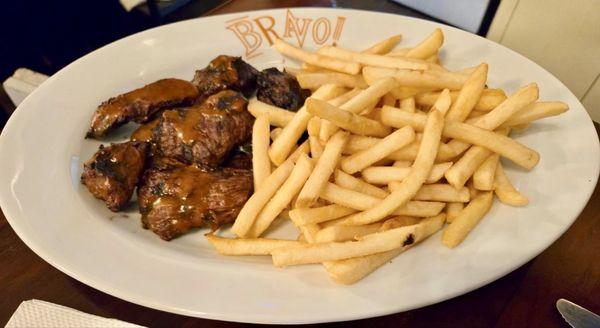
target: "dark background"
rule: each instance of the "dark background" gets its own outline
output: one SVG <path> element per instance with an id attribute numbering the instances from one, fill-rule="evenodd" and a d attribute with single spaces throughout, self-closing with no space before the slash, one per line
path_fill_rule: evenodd
<path id="1" fill-rule="evenodd" d="M 51 75 L 78 58 L 102 46 L 131 34 L 159 25 L 209 14 L 213 10 L 229 4 L 232 0 L 173 0 L 168 3 L 151 1 L 147 4 L 136 7 L 130 12 L 125 11 L 118 0 L 12 0 L 3 2 L 0 8 L 0 22 L 3 48 L 0 55 L 0 82 L 11 76 L 17 67 L 25 67 L 47 75 Z M 302 5 L 355 8 L 396 13 L 406 15 L 435 20 L 428 16 L 386 0 L 343 0 L 341 1 L 315 1 Z M 14 106 L 3 90 L 0 91 L 0 128 L 4 126 L 8 116 L 13 112 Z M 485 35 L 500 0 L 492 1 L 487 15 L 479 34 Z M 254 10 L 255 0 L 237 0 L 249 10 Z M 280 4 L 288 2 L 293 6 L 294 1 L 270 1 Z"/>

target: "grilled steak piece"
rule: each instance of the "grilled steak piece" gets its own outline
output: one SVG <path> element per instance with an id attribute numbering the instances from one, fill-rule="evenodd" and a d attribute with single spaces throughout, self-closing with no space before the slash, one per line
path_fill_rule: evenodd
<path id="1" fill-rule="evenodd" d="M 171 160 L 157 160 L 153 167 L 146 171 L 138 191 L 138 201 L 144 227 L 151 230 L 165 240 L 170 240 L 185 233 L 193 228 L 208 226 L 215 230 L 222 225 L 233 222 L 241 209 L 252 193 L 252 174 L 249 170 L 226 168 L 210 171 L 206 171 L 194 165 L 185 165 Z"/>
<path id="2" fill-rule="evenodd" d="M 222 165 L 225 167 L 252 170 L 252 149 L 251 142 L 237 147 L 232 150 L 229 155 L 224 161 Z"/>
<path id="3" fill-rule="evenodd" d="M 228 89 L 238 91 L 249 97 L 254 91 L 256 87 L 256 78 L 258 71 L 253 67 L 245 62 L 239 57 L 220 55 L 211 61 L 207 67 L 201 70 L 197 70 L 192 82 L 196 86 L 203 97 L 208 97 L 220 91 Z"/>
<path id="4" fill-rule="evenodd" d="M 139 123 L 144 123 L 151 119 L 154 114 L 160 110 L 165 108 L 191 105 L 199 96 L 198 91 L 192 83 L 178 79 L 171 78 L 156 81 L 143 87 L 109 99 L 101 104 L 97 109 L 92 119 L 90 128 L 86 137 L 100 138 L 106 135 L 109 131 L 122 125 L 132 120 Z"/>
<path id="5" fill-rule="evenodd" d="M 126 143 L 114 144 L 107 147 L 101 146 L 91 159 L 84 163 L 84 171 L 81 177 L 82 182 L 95 197 L 104 200 L 109 209 L 116 212 L 127 204 L 142 174 L 147 154 L 149 148 L 147 143 L 141 142 L 124 142 Z"/>
<path id="6" fill-rule="evenodd" d="M 276 68 L 269 68 L 260 72 L 257 79 L 257 97 L 260 101 L 282 108 L 292 111 L 296 111 L 304 104 L 304 100 L 308 97 L 311 91 L 302 89 L 301 88 L 295 77 L 285 72 L 281 72 Z"/>
<path id="7" fill-rule="evenodd" d="M 247 102 L 243 95 L 234 91 L 226 90 L 210 96 L 203 104 L 180 110 L 169 110 L 162 113 L 160 121 L 153 133 L 153 139 L 156 144 L 157 152 L 161 157 L 170 157 L 188 164 L 197 164 L 210 167 L 215 167 L 222 163 L 224 159 L 232 149 L 248 140 L 251 133 L 253 118 L 247 110 Z"/>

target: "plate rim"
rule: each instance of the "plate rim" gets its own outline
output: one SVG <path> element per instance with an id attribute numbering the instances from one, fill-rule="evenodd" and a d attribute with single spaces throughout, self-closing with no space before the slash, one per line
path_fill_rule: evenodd
<path id="1" fill-rule="evenodd" d="M 93 288 L 125 301 L 153 309 L 197 318 L 245 323 L 278 324 L 303 324 L 347 321 L 375 317 L 408 311 L 423 307 L 454 298 L 480 288 L 505 276 L 533 259 L 543 252 L 565 233 L 581 214 L 587 205 L 598 183 L 600 171 L 600 160 L 596 160 L 593 186 L 585 197 L 585 201 L 569 225 L 565 225 L 552 241 L 544 248 L 531 257 L 524 260 L 516 266 L 502 270 L 502 274 L 486 279 L 480 283 L 436 299 L 412 305 L 405 309 L 389 309 L 358 314 L 329 315 L 325 321 L 317 317 L 300 320 L 288 320 L 282 321 L 263 319 L 258 315 L 249 320 L 244 316 L 234 314 L 226 315 L 187 310 L 171 306 L 166 306 L 159 301 L 150 300 L 141 296 L 114 288 L 102 281 L 88 279 L 74 268 L 68 268 L 37 244 L 33 238 L 29 238 L 16 222 L 21 215 L 3 197 L 4 193 L 0 191 L 0 206 L 8 223 L 17 235 L 33 252 L 55 268 L 72 278 Z M 285 7 L 228 13 L 188 19 L 159 26 L 132 34 L 103 46 L 75 60 L 57 72 L 35 90 L 31 95 L 35 94 L 46 84 L 58 78 L 76 64 L 107 48 L 145 33 L 177 24 L 183 24 L 206 19 L 267 12 L 279 12 L 291 9 L 337 11 L 349 11 L 379 15 L 399 16 L 404 19 L 420 21 L 475 36 L 497 46 L 501 47 L 523 60 L 547 73 L 576 99 L 580 106 L 585 109 L 582 103 L 564 83 L 553 74 L 529 58 L 503 45 L 473 33 L 442 23 L 424 19 L 390 13 L 348 8 L 312 7 Z M 20 122 L 18 117 L 23 115 L 23 109 L 32 97 L 28 96 L 15 110 L 8 120 L 0 135 L 0 154 L 8 141 L 5 136 Z M 595 147 L 596 153 L 600 155 L 600 145 L 594 124 L 588 112 L 584 110 L 587 117 L 587 124 L 591 123 L 592 131 L 596 134 Z"/>

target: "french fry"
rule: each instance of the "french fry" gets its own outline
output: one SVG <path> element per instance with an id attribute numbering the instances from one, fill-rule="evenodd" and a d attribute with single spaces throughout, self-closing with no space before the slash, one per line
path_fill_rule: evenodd
<path id="1" fill-rule="evenodd" d="M 312 116 L 306 109 L 306 106 L 302 106 L 294 116 L 292 120 L 284 127 L 280 137 L 273 142 L 269 150 L 269 158 L 277 165 L 281 164 L 288 156 L 292 148 L 306 129 L 308 122 Z M 328 100 L 342 93 L 344 89 L 334 85 L 326 85 L 319 88 L 310 98 Z"/>
<path id="2" fill-rule="evenodd" d="M 359 92 L 354 97 L 343 104 L 339 105 L 340 109 L 356 114 L 360 113 L 367 108 L 375 105 L 379 98 L 385 95 L 397 85 L 393 78 L 382 79 L 371 85 L 366 89 Z M 323 142 L 325 142 L 339 129 L 335 125 L 327 121 L 322 124 L 320 137 Z"/>
<path id="3" fill-rule="evenodd" d="M 412 162 L 410 161 L 395 161 L 392 166 L 395 167 L 406 168 L 410 168 L 408 167 L 412 166 Z"/>
<path id="4" fill-rule="evenodd" d="M 381 121 L 386 125 L 397 128 L 402 128 L 406 126 L 411 126 L 416 131 L 422 132 L 425 126 L 427 118 L 427 114 L 420 112 L 411 112 L 407 111 L 397 108 L 388 106 L 384 106 L 381 110 Z"/>
<path id="5" fill-rule="evenodd" d="M 518 191 L 514 187 L 506 175 L 504 171 L 500 162 L 498 161 L 493 185 L 494 187 L 494 192 L 501 202 L 508 205 L 515 206 L 524 206 L 529 203 L 528 198 L 524 196 Z"/>
<path id="6" fill-rule="evenodd" d="M 348 133 L 343 131 L 338 131 L 328 142 L 313 171 L 301 190 L 295 203 L 295 207 L 310 207 L 318 198 L 321 191 L 336 167 L 341 155 L 342 150 L 348 138 Z"/>
<path id="7" fill-rule="evenodd" d="M 477 169 L 473 175 L 473 184 L 476 189 L 484 191 L 489 191 L 494 189 L 493 186 L 497 163 L 499 162 L 499 154 L 491 154 Z"/>
<path id="8" fill-rule="evenodd" d="M 377 185 L 393 184 L 393 182 L 398 182 L 403 181 L 408 178 L 412 170 L 409 166 L 405 168 L 401 167 L 373 166 L 365 169 L 361 173 L 366 182 Z M 452 163 L 450 162 L 443 162 L 445 163 L 434 164 L 430 172 L 426 178 L 425 183 L 435 183 L 441 179 L 446 171 L 451 167 Z"/>
<path id="9" fill-rule="evenodd" d="M 477 146 L 472 146 L 464 155 L 447 170 L 444 176 L 449 183 L 455 188 L 462 188 L 466 182 L 482 164 L 482 163 L 493 154 L 485 148 Z"/>
<path id="10" fill-rule="evenodd" d="M 258 190 L 264 181 L 271 173 L 271 163 L 268 155 L 268 151 L 270 140 L 270 129 L 268 116 L 264 115 L 260 115 L 254 122 L 252 136 L 252 163 L 254 186 L 254 190 Z"/>
<path id="11" fill-rule="evenodd" d="M 399 33 L 398 35 L 394 35 L 388 38 L 383 40 L 372 46 L 362 51 L 362 53 L 382 55 L 386 54 L 392 49 L 402 40 L 402 37 Z"/>
<path id="12" fill-rule="evenodd" d="M 328 183 L 323 190 L 320 197 L 330 202 L 346 207 L 361 211 L 367 210 L 377 205 L 383 199 L 340 187 L 332 183 Z M 404 206 L 393 211 L 391 214 L 394 215 L 421 217 L 435 216 L 441 212 L 445 204 L 441 202 L 409 201 Z M 346 225 L 357 225 L 346 218 L 336 223 Z"/>
<path id="13" fill-rule="evenodd" d="M 448 122 L 444 128 L 443 136 L 457 139 L 461 141 L 486 148 L 507 158 L 526 169 L 530 170 L 538 164 L 540 155 L 535 151 L 508 137 L 464 123 L 456 122 Z"/>
<path id="14" fill-rule="evenodd" d="M 416 194 L 413 198 L 413 200 L 429 201 L 450 202 L 460 202 L 464 203 L 469 202 L 470 198 L 469 190 L 465 187 L 459 188 L 461 189 L 456 189 L 452 186 L 448 184 L 431 184 L 427 185 L 423 185 Z"/>
<path id="15" fill-rule="evenodd" d="M 452 101 L 450 96 L 450 92 L 448 89 L 444 89 L 440 94 L 438 98 L 433 105 L 431 109 L 432 110 L 438 110 L 442 115 L 446 115 L 446 114 L 450 108 Z"/>
<path id="16" fill-rule="evenodd" d="M 353 240 L 357 237 L 359 237 L 370 234 L 375 233 L 381 230 L 383 223 L 379 222 L 372 224 L 368 225 L 356 226 L 350 226 L 336 225 L 324 228 L 319 231 L 316 235 L 315 242 L 319 243 L 332 242 L 340 242 L 344 241 Z"/>
<path id="17" fill-rule="evenodd" d="M 410 60 L 402 58 L 371 54 L 354 52 L 337 47 L 329 46 L 324 46 L 318 50 L 318 54 L 346 61 L 359 63 L 363 65 L 379 67 L 418 70 L 425 70 L 430 67 L 427 62 L 414 60 Z"/>
<path id="18" fill-rule="evenodd" d="M 382 105 L 395 106 L 397 98 L 391 93 L 388 93 L 383 96 L 381 101 Z M 379 120 L 377 118 L 371 117 L 374 118 L 375 120 Z"/>
<path id="19" fill-rule="evenodd" d="M 528 123 L 542 118 L 554 116 L 561 114 L 565 112 L 569 109 L 568 105 L 562 102 L 538 102 L 529 105 L 520 110 L 503 123 L 502 126 L 513 126 Z"/>
<path id="20" fill-rule="evenodd" d="M 316 72 L 318 73 L 301 73 L 296 75 L 296 78 L 301 87 L 305 89 L 315 89 L 326 84 L 333 84 L 351 88 L 359 88 L 363 89 L 368 87 L 368 86 L 361 75 L 352 75 L 334 72 L 328 73 Z"/>
<path id="21" fill-rule="evenodd" d="M 408 226 L 420 223 L 424 218 L 413 217 L 409 216 L 397 216 L 392 218 L 385 220 L 381 226 L 380 231 L 384 231 L 405 226 Z"/>
<path id="22" fill-rule="evenodd" d="M 284 209 L 290 204 L 292 200 L 298 193 L 310 175 L 313 167 L 312 161 L 307 156 L 303 154 L 299 158 L 290 175 L 275 194 L 273 195 L 271 199 L 264 207 L 258 215 L 248 234 L 251 237 L 258 237 L 264 232 Z"/>
<path id="23" fill-rule="evenodd" d="M 294 67 L 284 66 L 284 72 L 285 72 L 295 77 L 299 74 L 304 72 L 303 71 L 301 68 Z"/>
<path id="24" fill-rule="evenodd" d="M 301 145 L 296 148 L 288 158 L 288 159 L 292 161 L 296 161 L 302 154 L 308 155 L 310 151 L 309 141 L 304 141 Z"/>
<path id="25" fill-rule="evenodd" d="M 297 48 L 289 44 L 278 38 L 274 39 L 274 46 L 276 50 L 284 55 L 309 64 L 335 71 L 350 74 L 359 74 L 361 67 L 359 63 L 342 60 L 314 53 L 308 52 L 299 48 Z"/>
<path id="26" fill-rule="evenodd" d="M 314 117 L 309 120 L 307 127 L 307 131 L 309 135 L 308 139 L 310 147 L 311 157 L 316 160 L 320 157 L 323 151 L 323 147 L 320 142 L 319 136 L 321 121 L 318 117 Z"/>
<path id="27" fill-rule="evenodd" d="M 539 93 L 538 87 L 534 82 L 520 89 L 495 108 L 495 109 L 480 117 L 474 118 L 472 124 L 485 129 L 491 130 L 495 129 L 521 110 L 527 105 L 532 103 L 538 99 Z"/>
<path id="28" fill-rule="evenodd" d="M 390 132 L 390 128 L 378 122 L 356 114 L 352 113 L 331 105 L 326 102 L 310 98 L 306 100 L 306 106 L 308 113 L 329 121 L 337 126 L 353 133 L 362 135 L 383 137 L 388 135 Z"/>
<path id="29" fill-rule="evenodd" d="M 357 241 L 315 243 L 274 249 L 271 253 L 274 265 L 280 267 L 303 264 L 318 263 L 358 257 L 379 253 L 414 244 L 417 239 L 421 240 L 425 234 L 424 229 L 418 225 L 414 225 L 393 229 L 364 236 Z M 437 230 L 443 223 L 443 219 L 436 222 Z"/>
<path id="30" fill-rule="evenodd" d="M 454 219 L 444 231 L 442 237 L 442 243 L 449 248 L 453 248 L 459 245 L 486 214 L 491 207 L 493 199 L 493 193 L 488 191 L 489 192 L 483 192 L 472 200 Z"/>
<path id="31" fill-rule="evenodd" d="M 251 98 L 248 103 L 248 110 L 256 119 L 262 115 L 267 115 L 271 125 L 279 127 L 285 127 L 294 117 L 294 113 L 280 108 L 260 101 L 255 98 Z"/>
<path id="32" fill-rule="evenodd" d="M 473 109 L 479 111 L 490 111 L 496 107 L 501 103 L 507 98 L 504 92 L 500 89 L 483 89 L 480 97 Z M 434 92 L 428 92 L 420 93 L 415 96 L 415 100 L 417 105 L 425 107 L 429 107 L 433 106 L 436 101 L 440 96 L 441 92 L 438 91 Z M 459 91 L 450 91 L 451 102 L 455 102 L 458 96 Z"/>
<path id="33" fill-rule="evenodd" d="M 296 226 L 300 226 L 319 223 L 334 220 L 355 213 L 355 209 L 348 208 L 337 204 L 327 205 L 327 206 L 311 208 L 295 208 L 289 212 L 290 217 Z"/>
<path id="34" fill-rule="evenodd" d="M 460 202 L 451 202 L 453 203 L 448 203 L 446 206 L 446 222 L 451 223 L 456 217 L 460 211 L 462 211 L 464 207 L 464 203 Z"/>
<path id="35" fill-rule="evenodd" d="M 306 242 L 310 243 L 314 243 L 316 235 L 320 229 L 318 224 L 306 224 L 308 225 L 303 225 L 298 227 L 302 233 Z"/>
<path id="36" fill-rule="evenodd" d="M 292 240 L 271 239 L 261 238 L 253 239 L 231 238 L 225 238 L 213 235 L 214 234 L 208 234 L 204 236 L 220 255 L 234 256 L 251 255 L 270 255 L 273 250 L 278 248 L 302 245 L 304 243 Z"/>
<path id="37" fill-rule="evenodd" d="M 442 45 L 444 41 L 444 37 L 440 28 L 436 28 L 433 33 L 424 40 L 419 44 L 410 50 L 406 53 L 406 57 L 412 58 L 425 59 L 431 56 L 436 54 Z"/>
<path id="38" fill-rule="evenodd" d="M 413 245 L 404 245 L 399 248 L 393 249 L 389 251 L 361 257 L 356 257 L 338 261 L 326 262 L 325 267 L 332 280 L 338 283 L 345 284 L 352 284 L 363 278 L 371 273 L 381 266 L 411 247 Z M 417 233 L 413 234 L 414 243 L 418 243 L 443 228 L 444 214 L 430 218 L 424 219 L 418 224 L 414 226 Z"/>
<path id="39" fill-rule="evenodd" d="M 396 130 L 396 131 L 390 134 L 370 148 L 363 150 L 343 159 L 340 163 L 342 169 L 349 174 L 355 173 L 363 169 L 384 158 L 393 152 L 407 145 L 413 141 L 415 137 L 414 130 L 409 126 Z"/>
<path id="40" fill-rule="evenodd" d="M 422 71 L 394 69 L 378 67 L 366 66 L 362 70 L 363 77 L 369 86 L 381 78 L 392 77 L 403 87 L 409 87 L 425 89 L 442 89 L 447 88 L 451 90 L 460 90 L 469 77 L 462 74 L 446 71 L 432 70 Z"/>
<path id="41" fill-rule="evenodd" d="M 275 128 L 270 131 L 270 139 L 274 141 L 275 140 L 280 136 L 283 129 L 281 128 Z"/>
<path id="42" fill-rule="evenodd" d="M 407 112 L 414 113 L 416 110 L 415 100 L 414 97 L 410 97 L 401 100 L 399 106 L 400 109 Z"/>
<path id="43" fill-rule="evenodd" d="M 275 169 L 264 181 L 259 189 L 255 191 L 253 195 L 249 198 L 240 211 L 231 229 L 231 231 L 239 237 L 245 237 L 254 223 L 257 216 L 264 206 L 268 202 L 291 173 L 294 167 L 294 163 L 290 160 L 288 160 Z"/>
<path id="44" fill-rule="evenodd" d="M 352 224 L 366 224 L 376 222 L 391 214 L 397 209 L 406 204 L 417 192 L 426 180 L 434 163 L 441 137 L 442 130 L 444 129 L 444 119 L 440 112 L 434 110 L 429 113 L 421 145 L 414 164 L 408 177 L 402 183 L 402 187 L 393 192 L 374 207 L 362 212 L 354 214 L 348 217 L 348 222 Z"/>
<path id="45" fill-rule="evenodd" d="M 483 63 L 471 74 L 460 91 L 456 99 L 452 104 L 446 116 L 447 121 L 457 121 L 461 122 L 465 120 L 473 109 L 478 101 L 485 86 L 487 80 L 488 68 L 487 64 Z"/>
<path id="46" fill-rule="evenodd" d="M 362 180 L 344 172 L 341 170 L 337 170 L 334 172 L 335 182 L 336 184 L 344 188 L 349 189 L 369 195 L 380 198 L 384 198 L 389 194 L 385 190 L 368 183 Z"/>

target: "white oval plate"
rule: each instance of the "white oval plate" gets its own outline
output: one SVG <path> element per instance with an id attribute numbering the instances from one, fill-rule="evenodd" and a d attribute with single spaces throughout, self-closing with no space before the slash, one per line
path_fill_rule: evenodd
<path id="1" fill-rule="evenodd" d="M 41 257 L 65 273 L 95 288 L 126 300 L 157 309 L 187 315 L 220 320 L 262 323 L 309 323 L 358 319 L 414 309 L 462 294 L 495 280 L 520 266 L 544 250 L 568 228 L 586 204 L 597 181 L 599 166 L 598 138 L 588 115 L 576 97 L 558 80 L 533 62 L 493 42 L 448 26 L 406 17 L 364 11 L 296 8 L 242 13 L 191 20 L 146 31 L 115 42 L 78 60 L 54 75 L 23 102 L 9 120 L 0 138 L 0 201 L 5 215 L 20 238 Z M 332 283 L 320 265 L 313 265 L 278 269 L 271 266 L 269 258 L 219 257 L 207 244 L 199 231 L 167 243 L 140 226 L 139 215 L 132 209 L 125 216 L 112 213 L 86 191 L 79 182 L 83 162 L 97 149 L 99 142 L 83 139 L 91 115 L 100 102 L 112 96 L 164 77 L 192 78 L 195 69 L 203 67 L 218 54 L 243 55 L 259 69 L 282 64 L 282 57 L 272 50 L 258 24 L 285 36 L 286 17 L 301 29 L 305 21 L 309 24 L 304 36 L 304 47 L 315 49 L 319 44 L 336 41 L 340 45 L 357 50 L 393 34 L 401 33 L 405 36 L 401 46 L 415 44 L 437 27 L 443 28 L 446 38 L 441 60 L 451 68 L 464 68 L 484 61 L 490 64 L 489 85 L 513 92 L 520 86 L 535 81 L 540 85 L 542 100 L 562 100 L 572 108 L 565 115 L 537 122 L 517 139 L 541 152 L 541 163 L 531 172 L 524 172 L 507 163 L 509 175 L 518 188 L 530 198 L 530 206 L 515 208 L 496 203 L 491 212 L 458 248 L 451 250 L 443 247 L 438 233 L 355 285 L 343 286 Z M 275 234 L 295 239 L 294 228 L 282 227 Z M 294 44 L 298 41 L 292 31 L 286 39 Z M 126 134 L 122 133 L 113 140 L 123 139 Z"/>

